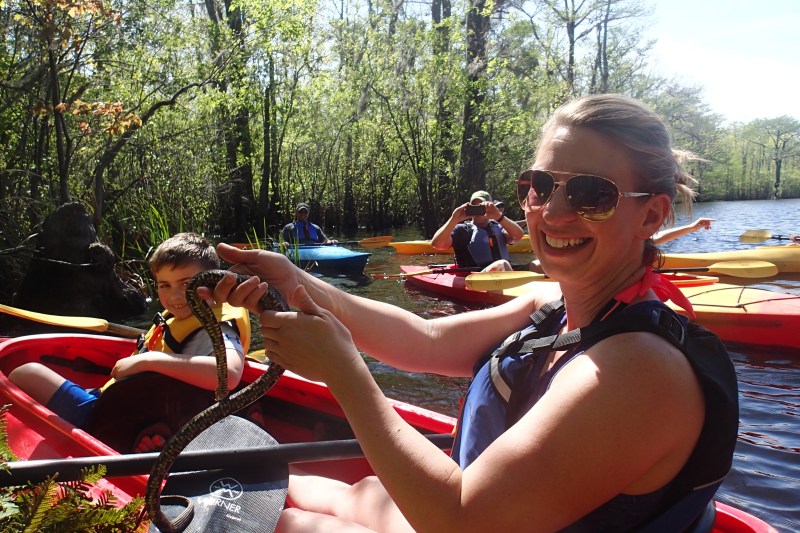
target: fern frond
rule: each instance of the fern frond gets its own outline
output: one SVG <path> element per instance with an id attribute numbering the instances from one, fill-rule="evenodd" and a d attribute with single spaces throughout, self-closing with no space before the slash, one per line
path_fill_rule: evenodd
<path id="1" fill-rule="evenodd" d="M 0 406 L 0 460 L 3 463 L 0 466 L 3 470 L 7 470 L 6 462 L 15 461 L 18 459 L 11 449 L 8 442 L 7 423 L 6 414 L 10 407 L 9 403 L 4 405 Z"/>
<path id="2" fill-rule="evenodd" d="M 40 531 L 48 513 L 56 501 L 58 496 L 58 486 L 55 480 L 57 474 L 35 487 L 27 493 L 30 498 L 23 498 L 28 506 L 24 511 L 27 516 L 27 523 L 24 530 L 25 533 L 32 533 Z"/>

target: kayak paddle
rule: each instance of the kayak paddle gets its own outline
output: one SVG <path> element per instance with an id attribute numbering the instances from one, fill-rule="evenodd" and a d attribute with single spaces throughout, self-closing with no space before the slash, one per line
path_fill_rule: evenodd
<path id="1" fill-rule="evenodd" d="M 0 311 L 17 317 L 41 323 L 71 328 L 88 330 L 98 332 L 105 332 L 128 338 L 136 338 L 145 332 L 141 329 L 118 324 L 110 323 L 103 319 L 88 317 L 71 316 L 51 315 L 17 308 L 0 304 Z"/>
<path id="2" fill-rule="evenodd" d="M 359 240 L 353 240 L 339 241 L 336 243 L 319 243 L 309 246 L 324 246 L 347 245 L 359 245 L 366 248 L 383 247 L 388 246 L 393 237 L 394 236 L 382 236 L 370 237 Z M 230 245 L 242 249 L 260 249 L 259 243 L 227 243 Z M 291 243 L 287 243 L 284 245 L 288 248 L 292 248 L 296 246 Z M 270 249 L 268 242 L 265 249 Z"/>
<path id="3" fill-rule="evenodd" d="M 339 244 L 352 245 L 358 245 L 369 248 L 376 247 L 386 247 L 393 238 L 393 236 L 377 236 L 375 237 L 370 237 L 359 240 L 351 241 L 339 241 L 338 245 Z"/>
<path id="4" fill-rule="evenodd" d="M 706 267 L 690 267 L 660 270 L 656 272 L 671 273 L 689 272 L 694 273 L 703 272 L 741 278 L 760 278 L 776 276 L 778 272 L 777 266 L 772 263 L 761 261 L 726 261 L 712 264 Z M 473 290 L 499 290 L 515 287 L 532 281 L 550 279 L 547 275 L 531 272 L 500 271 L 496 272 L 479 272 L 466 276 L 466 286 Z"/>
<path id="5" fill-rule="evenodd" d="M 373 274 L 373 279 L 389 279 L 404 278 L 428 274 L 454 273 L 463 272 L 477 272 L 481 267 L 457 267 L 455 268 L 432 268 L 411 272 L 407 272 L 396 274 Z"/>
<path id="6" fill-rule="evenodd" d="M 343 440 L 287 443 L 270 446 L 208 450 L 185 450 L 177 457 L 171 469 L 172 472 L 186 472 L 223 469 L 249 468 L 266 462 L 293 463 L 359 458 L 364 456 L 360 444 L 353 438 Z M 106 466 L 106 477 L 114 477 L 147 474 L 160 453 L 150 452 L 135 454 L 80 457 L 61 459 L 40 459 L 9 462 L 4 465 L 5 472 L 0 477 L 0 487 L 13 486 L 44 481 L 57 472 L 59 482 L 80 479 L 82 469 L 102 464 Z M 425 435 L 439 449 L 447 450 L 452 447 L 453 437 L 449 433 Z"/>
<path id="7" fill-rule="evenodd" d="M 455 273 L 464 272 L 478 272 L 481 268 L 476 266 L 472 267 L 450 267 L 451 263 L 436 263 L 432 264 L 428 264 L 428 269 L 412 272 L 396 274 L 374 274 L 372 279 L 386 279 L 403 278 L 429 274 Z M 516 271 L 519 269 L 528 269 L 530 264 L 511 264 L 512 268 Z"/>
<path id="8" fill-rule="evenodd" d="M 777 235 L 772 235 L 770 231 L 766 230 L 746 230 L 739 238 L 740 242 L 751 243 L 760 243 L 770 239 L 783 240 L 790 240 L 791 236 Z"/>

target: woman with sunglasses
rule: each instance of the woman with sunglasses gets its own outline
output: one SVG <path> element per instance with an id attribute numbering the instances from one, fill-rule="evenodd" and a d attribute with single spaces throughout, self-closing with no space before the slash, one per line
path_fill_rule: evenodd
<path id="1" fill-rule="evenodd" d="M 264 251 L 242 251 L 220 244 L 219 255 L 242 271 L 259 276 L 282 292 L 296 312 L 263 312 L 260 317 L 265 347 L 273 361 L 312 380 L 324 381 L 343 409 L 376 475 L 352 485 L 313 476 L 293 475 L 278 531 L 482 532 L 633 531 L 652 523 L 657 531 L 681 531 L 701 512 L 729 467 L 736 438 L 735 374 L 723 349 L 719 381 L 733 380 L 732 404 L 705 408 L 706 370 L 694 370 L 688 355 L 660 335 L 641 331 L 618 334 L 568 350 L 536 349 L 536 358 L 528 359 L 520 340 L 552 335 L 627 316 L 658 312 L 674 324 L 683 323 L 658 298 L 680 295 L 649 269 L 659 255 L 650 238 L 672 215 L 672 202 L 677 193 L 690 199 L 690 177 L 680 169 L 680 155 L 672 151 L 665 124 L 640 102 L 619 95 L 599 95 L 576 100 L 561 107 L 545 125 L 533 166 L 519 177 L 518 188 L 533 247 L 546 272 L 557 281 L 547 294 L 532 294 L 494 308 L 427 320 L 391 305 L 347 294 L 293 267 L 285 257 Z M 402 370 L 474 378 L 466 398 L 452 457 L 442 453 L 395 413 L 378 387 L 357 348 Z M 267 286 L 254 278 L 231 291 L 231 278 L 203 296 L 254 308 Z M 695 475 L 707 457 L 723 466 L 697 500 L 692 489 L 673 490 Z M 512 392 L 507 406 L 500 397 L 503 386 Z M 506 354 L 497 367 L 488 354 Z M 690 511 L 675 504 L 691 497 Z M 563 294 L 563 304 L 542 307 Z M 558 308 L 560 313 L 533 313 Z"/>

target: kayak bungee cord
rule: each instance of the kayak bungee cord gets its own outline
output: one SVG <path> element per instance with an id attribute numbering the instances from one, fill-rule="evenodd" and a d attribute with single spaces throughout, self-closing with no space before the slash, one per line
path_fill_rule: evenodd
<path id="1" fill-rule="evenodd" d="M 192 520 L 194 511 L 190 501 L 182 496 L 164 496 L 171 501 L 180 500 L 187 507 L 174 521 L 170 521 L 161 510 L 161 486 L 175 459 L 188 444 L 203 431 L 227 416 L 255 402 L 273 386 L 284 372 L 283 368 L 274 363 L 269 363 L 267 369 L 256 380 L 233 395 L 229 395 L 227 359 L 221 328 L 211 308 L 196 292 L 197 287 L 207 287 L 212 290 L 228 272 L 223 270 L 209 270 L 196 274 L 186 287 L 186 299 L 192 311 L 211 338 L 217 365 L 217 388 L 215 394 L 216 403 L 194 417 L 169 438 L 149 474 L 145 498 L 146 508 L 151 521 L 164 533 L 176 533 L 184 530 Z M 289 307 L 279 292 L 271 287 L 259 300 L 261 310 L 289 311 Z M 237 274 L 237 285 L 247 280 L 249 276 Z"/>

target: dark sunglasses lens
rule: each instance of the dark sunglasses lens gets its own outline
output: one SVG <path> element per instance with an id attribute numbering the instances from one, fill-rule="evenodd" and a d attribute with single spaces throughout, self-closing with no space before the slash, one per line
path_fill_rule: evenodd
<path id="1" fill-rule="evenodd" d="M 520 204 L 523 208 L 537 208 L 542 206 L 547 203 L 554 189 L 554 178 L 547 172 L 535 170 L 528 170 L 521 173 L 517 183 L 517 193 Z"/>
<path id="2" fill-rule="evenodd" d="M 543 206 L 550 198 L 554 190 L 555 182 L 552 175 L 543 171 L 532 171 L 532 185 L 533 193 L 530 199 L 531 205 L 536 206 Z"/>
<path id="3" fill-rule="evenodd" d="M 520 205 L 523 209 L 527 206 L 527 197 L 531 187 L 531 171 L 529 170 L 527 171 L 523 171 L 519 176 L 517 180 L 516 186 L 517 194 L 517 198 Z"/>
<path id="4" fill-rule="evenodd" d="M 612 181 L 596 176 L 578 175 L 569 179 L 566 184 L 566 193 L 571 206 L 585 219 L 594 221 L 605 220 L 614 214 L 619 197 L 619 189 Z"/>

